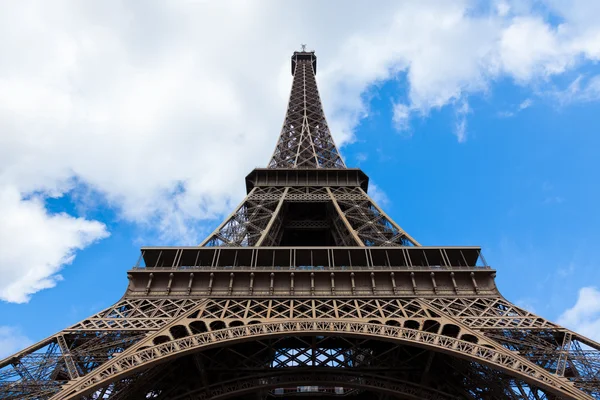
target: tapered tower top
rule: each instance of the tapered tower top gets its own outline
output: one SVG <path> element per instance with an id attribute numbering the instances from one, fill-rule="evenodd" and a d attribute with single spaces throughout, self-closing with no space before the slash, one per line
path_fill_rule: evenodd
<path id="1" fill-rule="evenodd" d="M 317 58 L 313 51 L 306 51 L 305 44 L 300 51 L 295 51 L 291 58 L 291 70 L 294 77 L 288 107 L 280 136 L 268 168 L 346 168 L 329 130 L 321 102 L 315 77 Z"/>

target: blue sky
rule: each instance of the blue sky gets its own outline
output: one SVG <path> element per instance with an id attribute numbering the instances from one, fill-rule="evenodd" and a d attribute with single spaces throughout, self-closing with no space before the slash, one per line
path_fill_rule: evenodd
<path id="1" fill-rule="evenodd" d="M 244 193 L 244 176 L 255 166 L 265 166 L 277 140 L 291 83 L 289 56 L 304 41 L 317 51 L 319 62 L 318 81 L 327 117 L 348 166 L 361 168 L 371 177 L 371 194 L 397 223 L 424 245 L 481 245 L 488 263 L 498 270 L 497 284 L 506 298 L 541 315 L 598 338 L 600 327 L 600 273 L 593 253 L 600 238 L 599 181 L 597 120 L 600 109 L 600 23 L 590 18 L 598 6 L 592 1 L 579 0 L 571 7 L 558 0 L 545 2 L 496 1 L 484 9 L 479 2 L 382 2 L 376 8 L 360 2 L 341 18 L 336 3 L 307 2 L 301 11 L 278 3 L 222 5 L 148 3 L 141 10 L 132 4 L 82 6 L 62 1 L 50 8 L 42 2 L 22 2 L 0 17 L 0 50 L 16 56 L 0 64 L 0 188 L 0 357 L 60 330 L 118 301 L 127 286 L 126 271 L 135 263 L 142 245 L 198 244 L 240 200 Z M 312 15 L 311 24 L 284 21 L 287 15 Z M 228 30 L 214 21 L 229 20 Z"/>

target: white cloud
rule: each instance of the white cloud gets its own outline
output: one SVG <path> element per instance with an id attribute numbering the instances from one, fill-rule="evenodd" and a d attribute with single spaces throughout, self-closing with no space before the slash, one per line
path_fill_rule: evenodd
<path id="1" fill-rule="evenodd" d="M 22 201 L 34 192 L 41 199 L 81 191 L 81 184 L 94 200 L 112 205 L 120 217 L 155 229 L 165 237 L 188 243 L 200 242 L 199 222 L 228 212 L 243 194 L 243 176 L 253 167 L 266 165 L 282 121 L 291 79 L 289 71 L 289 53 L 303 41 L 316 48 L 319 56 L 318 79 L 328 119 L 338 145 L 352 140 L 352 129 L 369 112 L 362 95 L 369 86 L 405 72 L 409 89 L 403 106 L 394 106 L 394 123 L 406 129 L 412 116 L 426 116 L 431 110 L 450 105 L 457 114 L 455 133 L 460 141 L 467 136 L 468 95 L 489 91 L 495 78 L 508 77 L 523 85 L 546 80 L 585 61 L 600 59 L 600 24 L 594 16 L 595 2 L 580 0 L 576 12 L 563 1 L 552 1 L 550 7 L 564 22 L 554 27 L 522 2 L 501 1 L 484 13 L 473 12 L 475 2 L 438 0 L 401 2 L 382 0 L 374 8 L 370 1 L 288 2 L 92 2 L 24 0 L 7 4 L 0 15 L 0 52 L 7 55 L 0 66 L 0 188 L 12 191 L 13 207 L 52 222 L 55 230 L 68 232 L 65 239 L 55 239 L 62 253 L 30 264 L 47 266 L 34 271 L 46 287 L 62 263 L 72 260 L 73 252 L 92 241 L 73 236 L 78 224 L 102 237 L 100 226 L 64 215 L 57 218 L 46 214 L 42 204 Z M 35 245 L 31 238 L 10 238 L 2 246 L 20 248 Z M 11 298 L 27 298 L 27 290 Z"/>
<path id="2" fill-rule="evenodd" d="M 22 200 L 15 188 L 0 187 L 0 241 L 2 249 L 0 253 L 0 300 L 19 303 L 28 301 L 31 294 L 43 289 L 53 287 L 60 278 L 59 271 L 61 266 L 72 262 L 75 250 L 84 248 L 91 243 L 108 235 L 104 225 L 96 221 L 89 221 L 82 218 L 74 218 L 65 214 L 49 215 L 39 199 Z"/>
<path id="3" fill-rule="evenodd" d="M 535 301 L 535 300 L 531 298 L 523 298 L 516 301 L 515 304 L 519 307 L 531 313 L 536 313 L 536 307 L 532 306 Z"/>
<path id="4" fill-rule="evenodd" d="M 516 17 L 512 22 L 502 33 L 500 39 L 499 54 L 502 70 L 520 81 L 526 82 L 534 78 L 544 78 L 564 71 L 570 63 L 574 62 L 573 54 L 564 48 L 567 44 L 562 42 L 558 30 L 551 27 L 540 17 L 527 17 Z"/>
<path id="5" fill-rule="evenodd" d="M 464 142 L 466 139 L 467 116 L 471 111 L 470 107 L 467 101 L 464 98 L 460 103 L 460 105 L 456 107 L 455 111 L 456 115 L 456 119 L 455 128 L 454 132 L 459 142 Z"/>
<path id="6" fill-rule="evenodd" d="M 498 1 L 496 5 L 496 10 L 499 16 L 503 17 L 507 15 L 510 11 L 510 5 L 506 2 L 502 1 Z"/>
<path id="7" fill-rule="evenodd" d="M 369 186 L 368 194 L 372 199 L 378 206 L 383 207 L 387 206 L 390 202 L 389 198 L 385 192 L 378 186 L 372 182 L 371 183 L 370 181 Z"/>
<path id="8" fill-rule="evenodd" d="M 526 109 L 530 107 L 533 103 L 533 102 L 529 97 L 519 104 L 518 111 L 521 111 Z"/>
<path id="9" fill-rule="evenodd" d="M 596 341 L 600 341 L 600 291 L 594 287 L 582 287 L 579 291 L 577 300 L 574 306 L 564 311 L 558 319 L 558 323 Z"/>
<path id="10" fill-rule="evenodd" d="M 33 342 L 21 332 L 18 328 L 9 326 L 0 326 L 0 360 L 32 344 Z"/>
<path id="11" fill-rule="evenodd" d="M 368 155 L 365 153 L 360 153 L 360 152 L 355 154 L 355 158 L 356 160 L 359 164 L 368 160 Z"/>
<path id="12" fill-rule="evenodd" d="M 580 75 L 571 82 L 567 88 L 563 89 L 555 89 L 550 91 L 549 94 L 557 100 L 562 105 L 568 105 L 572 103 L 580 103 L 600 100 L 600 75 L 593 76 L 589 78 L 582 75 Z"/>
<path id="13" fill-rule="evenodd" d="M 393 104 L 393 121 L 395 129 L 401 131 L 405 131 L 409 128 L 410 124 L 410 110 L 408 106 L 400 103 Z"/>
<path id="14" fill-rule="evenodd" d="M 510 110 L 500 111 L 498 114 L 499 117 L 506 118 L 512 117 L 516 115 L 518 113 L 532 106 L 533 105 L 533 101 L 529 98 L 523 100 L 514 110 Z"/>

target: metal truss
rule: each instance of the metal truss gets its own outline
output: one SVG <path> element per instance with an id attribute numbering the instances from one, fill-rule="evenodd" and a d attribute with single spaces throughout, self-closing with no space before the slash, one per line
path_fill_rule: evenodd
<path id="1" fill-rule="evenodd" d="M 313 229 L 325 229 L 331 232 L 336 246 L 419 246 L 418 242 L 407 233 L 378 207 L 361 187 L 284 187 L 254 187 L 233 213 L 210 235 L 202 242 L 200 246 L 281 246 L 284 229 Z M 327 212 L 318 219 L 297 220 L 287 207 L 294 203 L 324 203 Z"/>
<path id="2" fill-rule="evenodd" d="M 346 222 L 349 229 L 354 235 L 359 245 L 368 246 L 408 246 L 419 245 L 419 243 L 414 239 L 380 209 L 377 205 L 367 194 L 361 187 L 354 188 L 340 188 L 328 189 L 333 202 L 341 215 L 341 219 Z"/>
<path id="3" fill-rule="evenodd" d="M 282 202 L 287 189 L 279 188 L 254 188 L 237 208 L 200 246 L 255 246 L 261 239 L 267 228 L 272 226 L 272 221 L 281 207 Z"/>
<path id="4" fill-rule="evenodd" d="M 254 376 L 244 380 L 235 380 L 214 385 L 202 390 L 176 397 L 174 399 L 224 399 L 236 397 L 246 394 L 261 392 L 270 397 L 289 396 L 294 394 L 315 395 L 330 392 L 340 397 L 355 394 L 354 388 L 376 392 L 386 393 L 406 399 L 457 400 L 458 397 L 447 395 L 410 382 L 393 380 L 385 376 L 340 371 L 332 372 L 327 370 L 299 371 L 292 370 L 290 371 L 277 372 L 261 376 Z"/>
<path id="5" fill-rule="evenodd" d="M 128 274 L 129 285 L 124 297 L 116 304 L 0 362 L 0 399 L 100 400 L 153 399 L 272 399 L 299 396 L 351 397 L 356 400 L 369 399 L 600 399 L 600 344 L 511 304 L 500 295 L 494 280 L 496 272 L 485 262 L 478 247 L 423 247 L 390 218 L 367 194 L 368 178 L 361 170 L 346 168 L 327 127 L 315 79 L 316 55 L 303 51 L 292 56 L 293 85 L 283 128 L 268 168 L 254 170 L 246 179 L 247 197 L 199 247 L 143 248 L 141 260 Z"/>
<path id="6" fill-rule="evenodd" d="M 329 130 L 321 103 L 315 77 L 316 71 L 316 61 L 313 66 L 313 61 L 317 57 L 310 53 L 303 53 L 296 56 L 293 83 L 287 110 L 282 130 L 268 168 L 345 168 L 345 165 L 337 149 Z"/>
<path id="7" fill-rule="evenodd" d="M 455 297 L 453 298 L 441 297 L 430 299 L 423 299 L 424 302 L 446 314 L 459 318 L 467 325 L 479 329 L 504 329 L 508 328 L 523 329 L 535 329 L 558 328 L 558 326 L 546 320 L 516 306 L 500 297 L 478 298 L 467 298 Z"/>
<path id="8" fill-rule="evenodd" d="M 127 398 L 132 391 L 164 393 L 151 376 L 165 375 L 165 368 L 181 369 L 181 357 L 193 357 L 196 373 L 212 375 L 203 386 L 185 389 L 196 393 L 191 398 L 208 398 L 219 391 L 240 397 L 257 382 L 257 375 L 275 377 L 276 373 L 264 369 L 305 368 L 307 376 L 314 376 L 314 368 L 329 368 L 330 377 L 366 368 L 361 373 L 385 373 L 377 385 L 385 387 L 405 378 L 414 383 L 417 377 L 405 374 L 417 367 L 419 378 L 445 395 L 463 398 L 567 398 L 580 399 L 600 397 L 599 345 L 518 308 L 501 298 L 451 299 L 370 299 L 350 298 L 328 299 L 247 299 L 223 298 L 198 300 L 186 299 L 125 299 L 108 309 L 4 361 L 0 370 L 0 398 L 19 399 Z M 430 375 L 447 364 L 455 372 L 460 365 L 461 378 L 453 379 L 451 388 L 444 379 L 432 386 Z M 102 323 L 95 329 L 89 322 L 131 320 L 136 330 L 127 330 L 123 325 Z M 244 371 L 247 375 L 231 378 L 231 371 Z M 360 387 L 349 381 L 343 390 Z M 315 381 L 313 386 L 328 387 L 326 382 Z M 416 361 L 421 355 L 427 353 L 427 360 Z M 270 381 L 263 381 L 284 384 L 277 377 Z M 365 383 L 361 390 L 371 391 L 371 387 Z M 582 350 L 581 344 L 595 348 Z M 528 325 L 523 322 L 523 316 L 529 317 Z M 238 385 L 245 381 L 245 390 Z"/>
<path id="9" fill-rule="evenodd" d="M 156 364 L 191 353 L 221 346 L 229 346 L 249 340 L 255 341 L 267 337 L 294 336 L 303 335 L 355 337 L 368 338 L 404 344 L 410 344 L 430 350 L 437 351 L 488 366 L 524 382 L 547 394 L 576 399 L 586 399 L 590 397 L 562 379 L 501 346 L 472 332 L 479 343 L 458 339 L 444 334 L 426 331 L 428 327 L 425 323 L 420 330 L 398 326 L 339 320 L 327 321 L 317 320 L 289 321 L 269 322 L 232 327 L 227 328 L 222 322 L 212 321 L 213 330 L 197 333 L 201 328 L 199 323 L 186 321 L 187 327 L 180 320 L 180 325 L 173 326 L 171 331 L 177 335 L 153 335 L 153 338 L 139 343 L 118 357 L 107 362 L 84 378 L 64 386 L 62 392 L 52 398 L 57 399 L 73 399 L 96 391 L 101 387 Z"/>

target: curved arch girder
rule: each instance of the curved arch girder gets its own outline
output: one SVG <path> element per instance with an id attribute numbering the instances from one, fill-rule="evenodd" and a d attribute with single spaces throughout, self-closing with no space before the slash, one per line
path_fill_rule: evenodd
<path id="1" fill-rule="evenodd" d="M 183 396 L 178 396 L 174 400 L 186 399 L 203 400 L 222 400 L 257 391 L 257 389 L 272 389 L 284 386 L 309 386 L 318 385 L 323 386 L 327 385 L 348 388 L 363 389 L 400 396 L 405 399 L 426 400 L 458 400 L 457 397 L 448 395 L 439 391 L 410 382 L 392 379 L 383 375 L 365 374 L 363 372 L 338 370 L 334 372 L 324 370 L 299 372 L 293 369 L 285 371 L 278 371 L 274 374 L 252 377 L 245 379 L 238 379 L 212 386 L 205 390 L 199 390 L 187 393 Z"/>
<path id="2" fill-rule="evenodd" d="M 264 336 L 283 336 L 292 334 L 339 335 L 372 337 L 380 340 L 399 341 L 445 353 L 458 357 L 480 362 L 560 396 L 575 399 L 588 399 L 592 398 L 580 391 L 567 381 L 552 375 L 507 350 L 490 348 L 485 346 L 434 333 L 424 332 L 401 327 L 346 321 L 291 320 L 293 321 L 274 322 L 230 328 L 190 336 L 138 350 L 129 354 L 125 354 L 110 361 L 84 378 L 75 381 L 51 399 L 56 400 L 73 399 L 92 392 L 100 387 L 137 371 L 170 359 L 205 348 L 252 340 Z"/>

